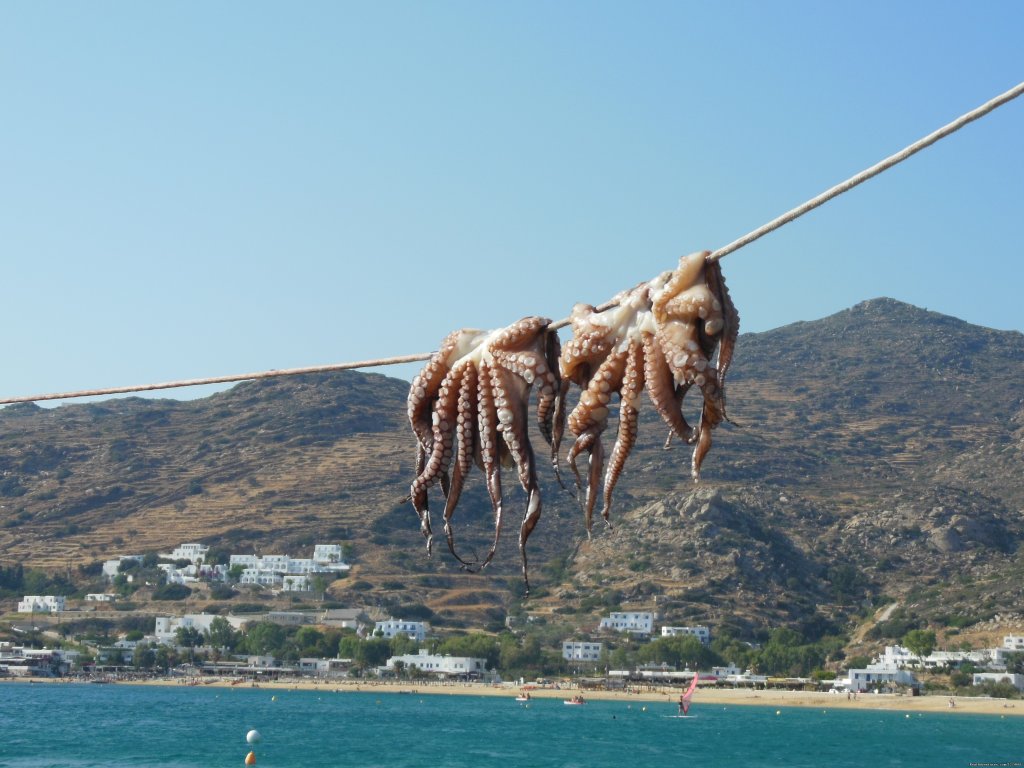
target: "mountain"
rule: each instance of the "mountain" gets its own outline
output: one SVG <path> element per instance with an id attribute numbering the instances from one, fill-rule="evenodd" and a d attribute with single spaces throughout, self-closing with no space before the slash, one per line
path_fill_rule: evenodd
<path id="1" fill-rule="evenodd" d="M 648 403 L 642 406 L 639 439 L 617 492 L 610 531 L 599 520 L 588 540 L 576 502 L 541 463 L 545 513 L 529 545 L 535 591 L 525 609 L 585 627 L 611 605 L 654 607 L 672 623 L 734 624 L 742 633 L 783 622 L 814 636 L 872 615 L 871 607 L 891 598 L 908 614 L 965 624 L 1017 612 L 1024 596 L 1024 392 L 1024 334 L 982 328 L 889 299 L 875 299 L 820 320 L 740 337 L 728 387 L 730 420 L 718 429 L 699 486 L 688 481 L 689 447 L 663 448 L 666 430 Z M 247 383 L 199 401 L 127 399 L 47 409 L 25 404 L 0 410 L 0 562 L 60 568 L 197 540 L 231 551 L 285 552 L 299 557 L 316 542 L 351 542 L 358 567 L 351 578 L 334 586 L 337 599 L 390 606 L 425 603 L 443 620 L 473 625 L 500 621 L 520 583 L 513 521 L 492 567 L 479 576 L 459 572 L 442 541 L 428 561 L 407 495 L 414 464 L 414 444 L 404 416 L 408 383 L 373 374 L 346 372 Z M 490 535 L 490 504 L 476 472 L 456 513 L 456 533 L 468 552 L 485 552 Z M 524 501 L 510 474 L 504 482 L 514 518 L 521 515 Z"/>

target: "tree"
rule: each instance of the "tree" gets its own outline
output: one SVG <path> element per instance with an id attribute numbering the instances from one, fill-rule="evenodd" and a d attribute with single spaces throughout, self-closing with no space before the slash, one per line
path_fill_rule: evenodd
<path id="1" fill-rule="evenodd" d="M 500 649 L 495 637 L 481 633 L 472 633 L 447 639 L 438 648 L 438 653 L 450 655 L 486 659 L 486 668 L 491 669 L 496 667 L 499 661 Z"/>
<path id="2" fill-rule="evenodd" d="M 181 626 L 175 632 L 176 641 L 178 645 L 189 648 L 190 652 L 190 659 L 194 659 L 194 647 L 202 645 L 204 638 L 204 634 L 198 628 L 190 626 L 189 627 Z"/>
<path id="3" fill-rule="evenodd" d="M 658 638 L 642 647 L 638 652 L 638 660 L 645 662 L 665 663 L 674 667 L 685 666 L 693 668 L 707 667 L 719 662 L 718 656 L 708 648 L 704 646 L 697 637 L 690 635 L 678 635 L 676 636 Z"/>
<path id="4" fill-rule="evenodd" d="M 328 582 L 324 575 L 320 574 L 314 574 L 309 582 L 312 590 L 320 602 L 323 602 Z"/>
<path id="5" fill-rule="evenodd" d="M 400 631 L 390 640 L 391 654 L 396 656 L 414 653 L 419 647 L 417 642 L 406 633 Z"/>
<path id="6" fill-rule="evenodd" d="M 936 635 L 934 631 L 916 629 L 908 632 L 903 637 L 902 644 L 916 656 L 918 657 L 919 663 L 923 664 L 924 657 L 930 655 L 934 649 L 936 644 Z"/>
<path id="7" fill-rule="evenodd" d="M 1006 656 L 1006 671 L 1009 673 L 1024 674 L 1024 652 L 1014 652 Z"/>
<path id="8" fill-rule="evenodd" d="M 211 620 L 210 627 L 206 634 L 208 644 L 216 648 L 226 649 L 231 652 L 238 645 L 240 638 L 240 633 L 223 617 L 219 616 Z"/>
<path id="9" fill-rule="evenodd" d="M 244 645 L 250 653 L 258 655 L 276 655 L 280 653 L 287 639 L 285 630 L 280 626 L 271 622 L 261 621 L 250 627 L 247 632 Z"/>

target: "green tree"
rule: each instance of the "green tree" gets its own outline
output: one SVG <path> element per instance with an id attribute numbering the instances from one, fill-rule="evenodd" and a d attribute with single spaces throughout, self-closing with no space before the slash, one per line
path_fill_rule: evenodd
<path id="1" fill-rule="evenodd" d="M 407 634 L 403 632 L 395 635 L 390 641 L 391 655 L 404 655 L 416 652 L 419 646 L 417 642 Z"/>
<path id="2" fill-rule="evenodd" d="M 1006 656 L 1006 671 L 1009 673 L 1024 674 L 1024 652 L 1014 652 Z"/>
<path id="3" fill-rule="evenodd" d="M 219 616 L 211 620 L 210 627 L 206 634 L 207 638 L 207 644 L 216 648 L 231 651 L 236 648 L 240 640 L 240 633 L 223 617 Z"/>
<path id="4" fill-rule="evenodd" d="M 637 654 L 637 659 L 643 663 L 665 663 L 675 667 L 706 668 L 720 662 L 718 656 L 709 648 L 703 645 L 698 638 L 691 635 L 679 635 L 658 638 L 641 647 Z"/>
<path id="5" fill-rule="evenodd" d="M 359 643 L 353 662 L 361 669 L 369 669 L 379 666 L 383 666 L 391 655 L 390 641 L 383 638 L 372 638 Z"/>
<path id="6" fill-rule="evenodd" d="M 262 621 L 256 623 L 248 628 L 245 636 L 244 643 L 245 648 L 249 653 L 257 655 L 277 655 L 281 653 L 287 639 L 287 634 L 282 626 L 266 621 Z"/>
<path id="7" fill-rule="evenodd" d="M 486 659 L 486 668 L 491 669 L 496 667 L 499 661 L 500 647 L 495 637 L 482 633 L 472 633 L 450 638 L 441 643 L 437 652 L 445 655 L 469 657 Z"/>
<path id="8" fill-rule="evenodd" d="M 936 644 L 936 635 L 934 631 L 928 630 L 915 629 L 910 631 L 905 634 L 902 640 L 902 644 L 916 656 L 918 657 L 919 662 L 923 664 L 924 657 L 930 655 L 934 649 Z"/>

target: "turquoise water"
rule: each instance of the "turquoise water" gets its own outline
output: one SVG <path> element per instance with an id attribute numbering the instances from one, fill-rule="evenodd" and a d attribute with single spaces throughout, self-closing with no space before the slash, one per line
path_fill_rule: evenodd
<path id="1" fill-rule="evenodd" d="M 98 685 L 0 684 L 0 765 L 4 768 L 182 768 L 242 766 L 248 749 L 244 734 L 257 727 L 264 739 L 255 749 L 260 768 L 378 767 L 485 768 L 622 768 L 626 766 L 814 766 L 959 766 L 1024 763 L 1024 718 L 951 714 L 918 714 L 781 709 L 694 704 L 690 719 L 673 719 L 676 707 L 669 703 L 592 702 L 583 707 L 566 707 L 558 700 L 535 700 L 525 707 L 508 698 L 432 695 Z"/>

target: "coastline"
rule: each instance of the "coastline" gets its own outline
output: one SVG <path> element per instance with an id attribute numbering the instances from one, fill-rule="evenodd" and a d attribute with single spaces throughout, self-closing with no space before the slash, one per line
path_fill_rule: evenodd
<path id="1" fill-rule="evenodd" d="M 1024 701 L 978 697 L 953 697 L 956 706 L 950 708 L 948 695 L 913 696 L 893 694 L 859 694 L 856 699 L 847 699 L 846 695 L 806 691 L 701 688 L 693 696 L 694 707 L 705 705 L 728 706 L 756 706 L 780 708 L 810 708 L 828 710 L 899 711 L 910 713 L 978 714 L 1008 716 L 1024 716 Z M 520 693 L 520 686 L 507 684 L 413 681 L 404 682 L 355 680 L 324 681 L 304 680 L 259 681 L 258 688 L 273 691 L 303 690 L 343 693 L 352 692 L 391 694 L 480 696 L 514 698 Z M 626 693 L 621 691 L 591 690 L 581 691 L 586 699 L 597 701 L 616 701 L 631 705 L 662 704 L 674 706 L 680 695 L 680 690 L 667 688 Z M 186 687 L 251 688 L 253 684 L 223 679 L 199 680 L 192 684 L 183 679 L 160 678 L 117 682 L 111 684 Z M 577 687 L 537 688 L 530 687 L 532 699 L 565 699 L 580 691 Z M 8 677 L 0 682 L 27 684 L 89 684 L 84 682 L 52 678 L 13 679 Z"/>

